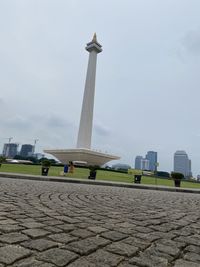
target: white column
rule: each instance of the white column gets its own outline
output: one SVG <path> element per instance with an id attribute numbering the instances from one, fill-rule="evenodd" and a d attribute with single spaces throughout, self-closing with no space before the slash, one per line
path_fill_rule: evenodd
<path id="1" fill-rule="evenodd" d="M 84 95 L 83 99 L 81 116 L 79 130 L 77 144 L 77 148 L 86 148 L 90 149 L 91 147 L 92 130 L 93 118 L 94 99 L 95 93 L 95 86 L 96 68 L 97 56 L 97 52 L 93 50 L 93 51 L 90 52 L 89 57 L 85 86 Z"/>
<path id="2" fill-rule="evenodd" d="M 85 148 L 90 149 L 91 147 L 92 130 L 93 118 L 94 99 L 95 93 L 95 84 L 96 72 L 97 54 L 103 51 L 102 50 L 101 46 L 102 47 L 97 41 L 96 32 L 93 37 L 92 41 L 87 44 L 86 49 L 89 53 L 89 57 L 88 64 L 86 79 L 83 99 L 81 115 L 79 129 L 77 143 L 77 148 Z"/>

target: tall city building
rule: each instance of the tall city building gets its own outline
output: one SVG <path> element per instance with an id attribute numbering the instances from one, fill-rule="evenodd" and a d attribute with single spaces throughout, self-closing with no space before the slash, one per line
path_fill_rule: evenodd
<path id="1" fill-rule="evenodd" d="M 188 157 L 187 153 L 185 151 L 179 150 L 174 153 L 174 172 L 179 172 L 183 174 L 185 178 L 187 178 L 191 177 L 192 174 L 191 169 L 191 161 Z"/>
<path id="2" fill-rule="evenodd" d="M 14 158 L 18 153 L 18 144 L 14 143 L 5 143 L 3 149 L 2 155 L 7 158 Z"/>
<path id="3" fill-rule="evenodd" d="M 149 170 L 149 163 L 150 163 L 148 159 L 144 158 L 141 156 L 136 156 L 135 161 L 135 169 L 142 170 Z"/>
<path id="4" fill-rule="evenodd" d="M 20 151 L 20 156 L 25 157 L 32 156 L 33 154 L 33 147 L 34 149 L 33 145 L 29 144 L 23 144 Z"/>
<path id="5" fill-rule="evenodd" d="M 141 169 L 141 160 L 144 158 L 141 156 L 136 156 L 135 161 L 135 169 Z"/>
<path id="6" fill-rule="evenodd" d="M 142 158 L 141 163 L 141 170 L 149 170 L 149 165 L 150 163 L 148 159 L 144 158 Z"/>
<path id="7" fill-rule="evenodd" d="M 148 151 L 146 155 L 146 159 L 149 160 L 149 170 L 152 171 L 156 171 L 157 167 L 157 152 L 153 151 Z"/>

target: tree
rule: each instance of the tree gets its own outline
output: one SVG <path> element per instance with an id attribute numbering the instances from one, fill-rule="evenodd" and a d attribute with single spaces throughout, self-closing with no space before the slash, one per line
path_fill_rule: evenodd
<path id="1" fill-rule="evenodd" d="M 4 156 L 0 156 L 0 168 L 2 164 L 6 162 L 6 158 Z"/>

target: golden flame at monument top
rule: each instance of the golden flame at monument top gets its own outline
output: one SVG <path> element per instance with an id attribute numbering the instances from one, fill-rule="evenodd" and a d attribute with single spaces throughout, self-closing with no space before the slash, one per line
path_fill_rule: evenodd
<path id="1" fill-rule="evenodd" d="M 97 38 L 96 31 L 93 36 L 92 42 L 97 42 Z"/>

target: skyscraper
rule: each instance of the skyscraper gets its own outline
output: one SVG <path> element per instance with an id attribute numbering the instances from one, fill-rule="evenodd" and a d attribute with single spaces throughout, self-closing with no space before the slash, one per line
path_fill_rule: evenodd
<path id="1" fill-rule="evenodd" d="M 148 159 L 144 158 L 142 158 L 141 161 L 141 170 L 149 170 L 149 163 L 150 163 Z"/>
<path id="2" fill-rule="evenodd" d="M 135 169 L 141 169 L 141 160 L 144 158 L 141 156 L 136 156 L 135 161 Z"/>
<path id="3" fill-rule="evenodd" d="M 156 171 L 157 165 L 157 152 L 153 151 L 148 151 L 146 155 L 146 159 L 149 160 L 149 170 L 152 171 Z"/>
<path id="4" fill-rule="evenodd" d="M 189 178 L 190 177 L 192 173 L 191 172 L 191 161 L 188 157 L 187 153 L 185 151 L 179 150 L 174 153 L 174 172 L 179 172 L 183 174 L 185 178 Z"/>
<path id="5" fill-rule="evenodd" d="M 31 156 L 33 153 L 33 145 L 29 144 L 23 144 L 20 151 L 20 156 L 25 157 Z"/>
<path id="6" fill-rule="evenodd" d="M 18 149 L 18 144 L 14 143 L 5 143 L 3 148 L 3 152 L 2 153 L 4 157 L 9 158 L 13 158 L 18 154 L 17 147 Z"/>

